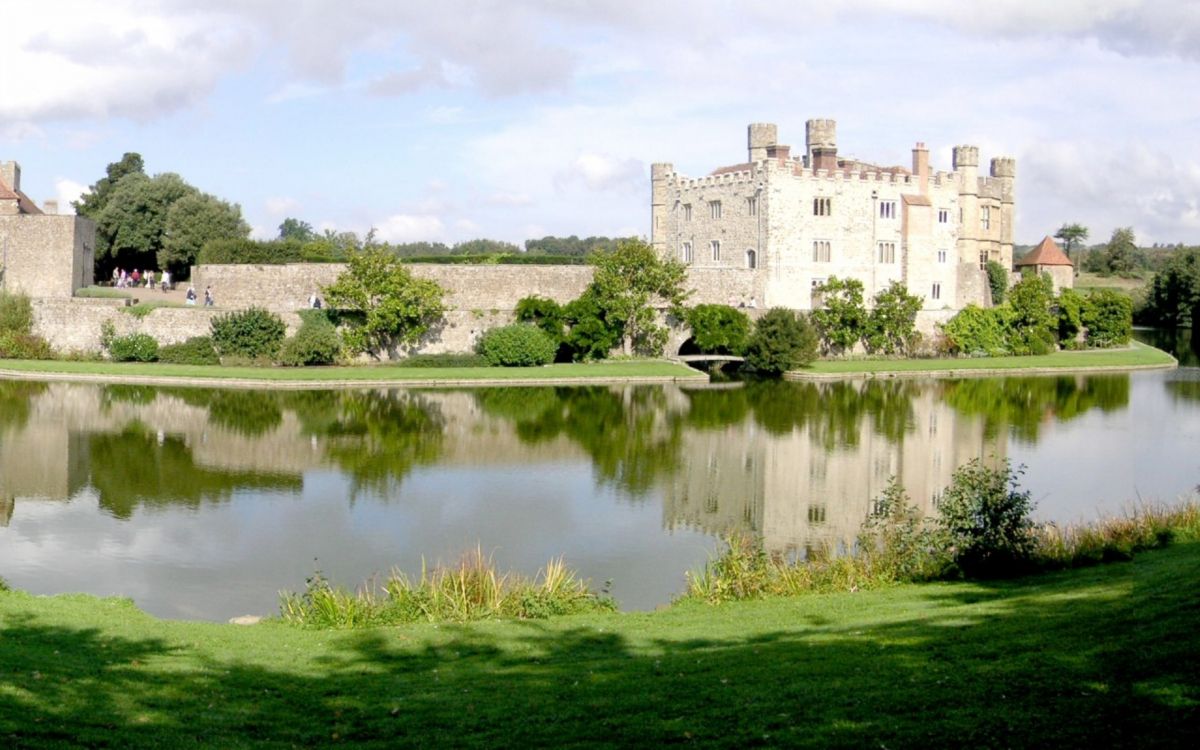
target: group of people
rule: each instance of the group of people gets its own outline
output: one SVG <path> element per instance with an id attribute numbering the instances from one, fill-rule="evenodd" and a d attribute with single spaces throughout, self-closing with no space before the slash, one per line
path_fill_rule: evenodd
<path id="1" fill-rule="evenodd" d="M 186 292 L 185 301 L 187 305 L 195 305 L 197 300 L 196 290 L 190 284 Z M 207 307 L 211 307 L 215 304 L 213 296 L 211 291 L 211 287 L 205 287 L 203 305 Z"/>
<path id="2" fill-rule="evenodd" d="M 162 271 L 160 278 L 153 269 L 147 269 L 143 275 L 137 268 L 130 272 L 120 268 L 115 268 L 112 275 L 112 280 L 114 288 L 136 288 L 143 287 L 152 290 L 156 285 L 156 281 L 160 281 L 162 292 L 167 292 L 171 287 L 171 279 L 170 272 L 166 270 Z"/>

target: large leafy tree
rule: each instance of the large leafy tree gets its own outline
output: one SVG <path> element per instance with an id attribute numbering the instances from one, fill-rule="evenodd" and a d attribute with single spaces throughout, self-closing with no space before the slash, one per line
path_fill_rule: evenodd
<path id="1" fill-rule="evenodd" d="M 1009 345 L 1012 353 L 1018 355 L 1041 355 L 1054 350 L 1057 344 L 1058 316 L 1053 308 L 1054 299 L 1052 282 L 1048 275 L 1027 274 L 1010 291 L 1008 304 L 1012 314 L 1009 320 Z"/>
<path id="2" fill-rule="evenodd" d="M 201 248 L 207 242 L 214 240 L 244 239 L 249 236 L 250 227 L 242 218 L 240 207 L 218 199 L 210 194 L 195 192 L 183 196 L 171 204 L 167 212 L 163 242 L 156 256 L 159 268 L 168 268 L 175 274 L 194 264 Z"/>
<path id="3" fill-rule="evenodd" d="M 1062 241 L 1064 245 L 1064 251 L 1069 258 L 1073 248 L 1088 238 L 1089 230 L 1079 223 L 1064 223 L 1053 237 Z"/>
<path id="4" fill-rule="evenodd" d="M 131 173 L 119 179 L 109 195 L 106 205 L 95 218 L 97 225 L 97 241 L 96 254 L 98 270 L 102 272 L 117 266 L 143 269 L 153 267 L 157 262 L 157 253 L 163 248 L 168 212 L 174 203 L 185 196 L 195 194 L 198 190 L 188 184 L 177 174 L 167 173 L 149 177 L 141 173 Z"/>
<path id="5" fill-rule="evenodd" d="M 639 353 L 653 355 L 661 353 L 667 338 L 667 328 L 657 323 L 656 305 L 666 305 L 676 309 L 682 305 L 687 295 L 684 287 L 686 268 L 679 260 L 661 258 L 650 245 L 642 240 L 633 239 L 620 242 L 615 252 L 595 255 L 591 261 L 595 268 L 594 278 L 590 288 L 597 303 L 604 312 L 605 319 L 619 330 L 623 354 Z"/>
<path id="6" fill-rule="evenodd" d="M 400 348 L 414 346 L 443 315 L 446 309 L 443 299 L 446 291 L 434 281 L 414 277 L 395 255 L 382 248 L 369 247 L 350 253 L 347 268 L 332 285 L 323 288 L 327 301 L 346 326 L 343 337 L 347 346 L 356 352 L 365 352 L 376 358 L 397 356 Z"/>
<path id="7" fill-rule="evenodd" d="M 822 305 L 811 313 L 812 321 L 826 351 L 833 353 L 843 353 L 853 348 L 866 332 L 868 315 L 863 302 L 863 285 L 861 281 L 851 278 L 840 279 L 832 275 L 828 280 L 815 288 Z"/>
<path id="8" fill-rule="evenodd" d="M 804 316 L 786 308 L 771 308 L 759 319 L 747 343 L 746 350 L 746 361 L 756 372 L 775 375 L 807 365 L 816 358 L 818 344 L 817 336 L 812 327 Z"/>
<path id="9" fill-rule="evenodd" d="M 1174 252 L 1161 271 L 1155 275 L 1149 295 L 1146 313 L 1149 323 L 1166 327 L 1179 327 L 1191 325 L 1194 333 L 1200 330 L 1200 246 Z"/>
<path id="10" fill-rule="evenodd" d="M 106 176 L 98 180 L 76 201 L 72 202 L 77 214 L 91 218 L 95 220 L 107 204 L 110 196 L 117 183 L 126 176 L 132 174 L 144 174 L 144 163 L 140 154 L 133 152 L 126 152 L 120 161 L 108 164 L 106 168 Z"/>
<path id="11" fill-rule="evenodd" d="M 279 239 L 284 240 L 295 240 L 301 242 L 312 242 L 317 236 L 312 226 L 307 222 L 291 217 L 287 217 L 278 227 L 279 235 Z"/>
<path id="12" fill-rule="evenodd" d="M 917 314 L 923 304 L 919 297 L 909 294 L 905 286 L 899 281 L 894 281 L 888 287 L 877 294 L 874 300 L 874 306 L 867 317 L 865 333 L 863 339 L 869 351 L 888 355 L 907 354 L 918 337 L 915 324 Z"/>

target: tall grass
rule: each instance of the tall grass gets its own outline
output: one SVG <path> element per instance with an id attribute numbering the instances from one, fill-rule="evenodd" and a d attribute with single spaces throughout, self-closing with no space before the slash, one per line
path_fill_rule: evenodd
<path id="1" fill-rule="evenodd" d="M 615 603 L 607 594 L 594 592 L 559 558 L 552 560 L 531 579 L 512 573 L 499 574 L 490 558 L 478 547 L 461 557 L 456 565 L 428 568 L 423 564 L 419 578 L 413 579 L 401 571 L 393 570 L 381 586 L 372 580 L 354 592 L 334 586 L 319 572 L 310 577 L 303 593 L 284 592 L 281 596 L 281 616 L 284 621 L 299 625 L 324 628 L 347 628 L 429 621 L 461 622 L 486 619 L 538 619 L 567 614 L 615 610 Z"/>

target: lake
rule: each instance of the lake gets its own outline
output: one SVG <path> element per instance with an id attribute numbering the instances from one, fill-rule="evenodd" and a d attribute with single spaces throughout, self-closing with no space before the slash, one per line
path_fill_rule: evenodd
<path id="1" fill-rule="evenodd" d="M 1200 368 L 1115 375 L 864 381 L 823 384 L 756 382 L 687 386 L 257 391 L 0 381 L 0 574 L 15 587 L 37 593 L 81 592 L 126 596 L 157 616 L 206 620 L 276 612 L 280 589 L 299 589 L 316 568 L 338 583 L 353 587 L 396 566 L 412 574 L 478 546 L 500 567 L 531 574 L 559 554 L 599 588 L 607 581 L 623 609 L 653 609 L 683 590 L 685 572 L 702 566 L 726 534 L 753 533 L 772 551 L 794 554 L 850 541 L 893 475 L 899 478 L 915 503 L 929 513 L 956 466 L 975 457 L 1008 459 L 1024 468 L 1040 519 L 1069 523 L 1118 512 L 1136 501 L 1176 501 L 1200 484 Z"/>

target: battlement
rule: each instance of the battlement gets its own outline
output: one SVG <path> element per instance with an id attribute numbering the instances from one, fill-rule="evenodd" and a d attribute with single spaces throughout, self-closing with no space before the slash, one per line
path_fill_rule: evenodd
<path id="1" fill-rule="evenodd" d="M 978 167 L 979 159 L 979 152 L 978 147 L 967 145 L 960 145 L 953 148 L 952 152 L 953 170 L 958 171 L 966 167 Z"/>
<path id="2" fill-rule="evenodd" d="M 1016 168 L 1015 159 L 1010 157 L 998 157 L 991 160 L 990 169 L 990 175 L 995 178 L 1015 178 L 1015 174 Z"/>

